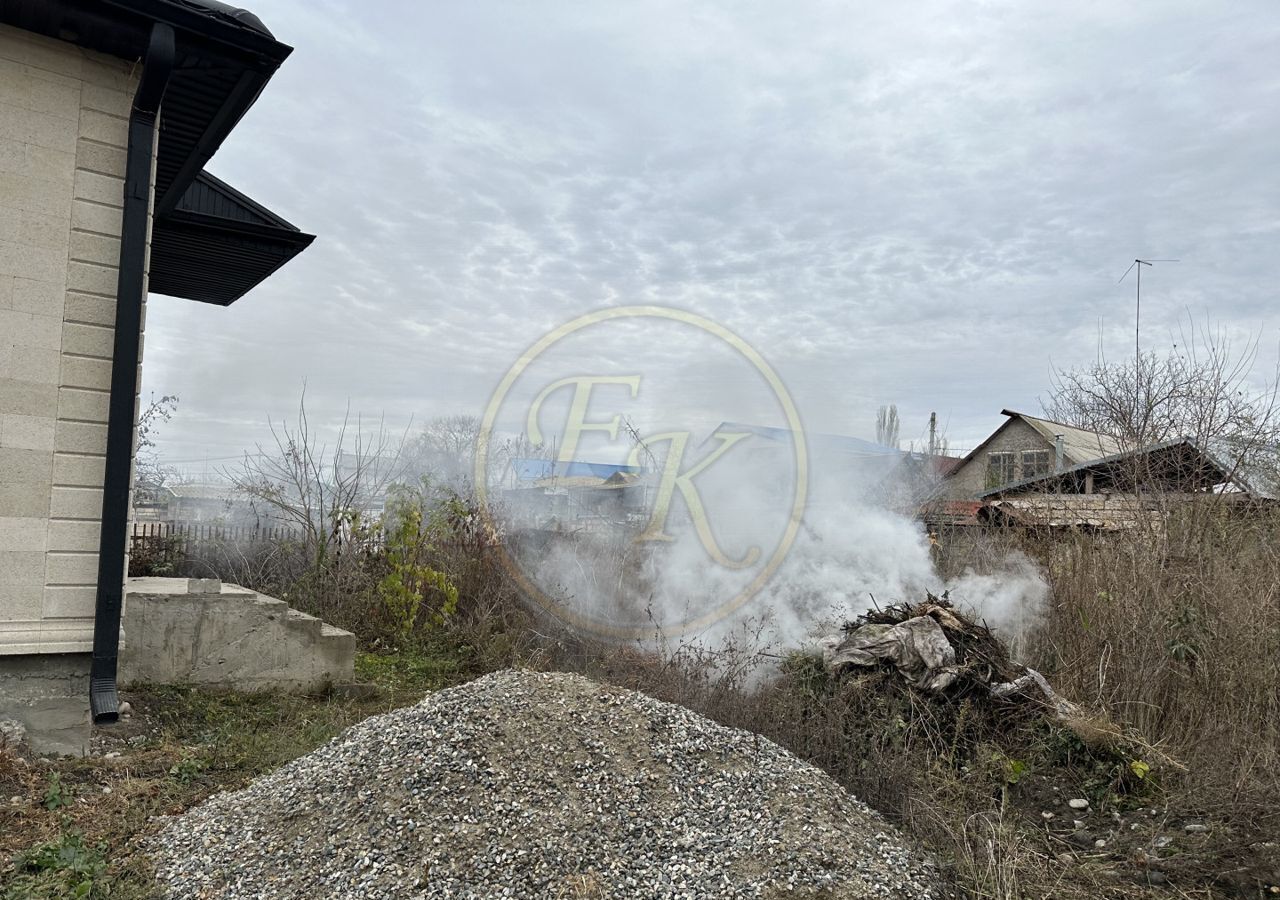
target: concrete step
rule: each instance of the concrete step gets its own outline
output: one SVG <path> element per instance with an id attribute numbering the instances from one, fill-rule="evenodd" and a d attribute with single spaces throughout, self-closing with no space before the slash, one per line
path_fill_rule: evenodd
<path id="1" fill-rule="evenodd" d="M 336 651 L 349 653 L 354 657 L 356 646 L 356 639 L 354 634 L 343 629 L 324 623 L 321 629 L 320 640 L 322 644 L 333 647 Z"/>
<path id="2" fill-rule="evenodd" d="M 121 666 L 121 683 L 176 683 L 209 685 L 244 690 L 317 690 L 353 681 L 355 636 L 287 605 L 284 601 L 228 584 L 200 580 L 132 578 L 127 586 Z"/>
<path id="3" fill-rule="evenodd" d="M 285 613 L 284 618 L 284 623 L 291 628 L 299 631 L 316 641 L 320 639 L 324 623 L 318 618 L 289 607 Z"/>

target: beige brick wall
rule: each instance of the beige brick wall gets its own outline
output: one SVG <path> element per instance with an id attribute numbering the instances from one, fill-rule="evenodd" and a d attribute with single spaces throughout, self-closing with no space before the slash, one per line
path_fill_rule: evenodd
<path id="1" fill-rule="evenodd" d="M 128 116 L 136 76 L 132 64 L 0 25 L 0 653 L 79 652 L 91 647 L 104 464 Z"/>
<path id="2" fill-rule="evenodd" d="M 945 483 L 945 494 L 948 499 L 973 499 L 989 487 L 987 482 L 988 458 L 990 453 L 1012 451 L 1019 454 L 1025 450 L 1055 450 L 1054 444 L 1047 441 L 1039 432 L 1022 420 L 1015 419 L 977 453 L 974 458 L 954 473 Z"/>

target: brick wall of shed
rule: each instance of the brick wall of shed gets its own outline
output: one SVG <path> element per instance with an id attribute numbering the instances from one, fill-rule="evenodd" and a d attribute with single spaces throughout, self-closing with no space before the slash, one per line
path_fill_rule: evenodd
<path id="1" fill-rule="evenodd" d="M 987 490 L 988 455 L 992 452 L 1009 451 L 1020 452 L 1024 450 L 1054 450 L 1054 444 L 1046 440 L 1040 433 L 1020 419 L 1013 419 L 983 447 L 978 452 L 973 458 L 954 473 L 946 482 L 945 498 L 960 500 L 974 499 L 981 492 Z"/>

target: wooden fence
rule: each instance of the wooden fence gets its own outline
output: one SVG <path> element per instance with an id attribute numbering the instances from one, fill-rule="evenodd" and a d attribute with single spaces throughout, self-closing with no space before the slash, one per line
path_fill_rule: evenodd
<path id="1" fill-rule="evenodd" d="M 228 525 L 209 523 L 133 522 L 131 540 L 153 542 L 179 540 L 191 543 L 214 542 L 235 542 L 250 543 L 283 540 L 295 535 L 294 531 L 282 525 Z"/>
<path id="2" fill-rule="evenodd" d="M 282 525 L 227 525 L 207 523 L 133 522 L 130 540 L 130 575 L 169 574 L 185 560 L 204 555 L 203 551 L 218 554 L 218 547 L 262 545 L 296 536 L 296 532 Z"/>

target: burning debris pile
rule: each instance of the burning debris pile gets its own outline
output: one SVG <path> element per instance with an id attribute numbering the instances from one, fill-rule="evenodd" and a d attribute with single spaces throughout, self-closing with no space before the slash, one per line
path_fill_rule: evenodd
<path id="1" fill-rule="evenodd" d="M 1132 731 L 1091 714 L 1056 693 L 1046 678 L 1036 670 L 1014 665 L 1001 641 L 983 624 L 971 620 L 951 604 L 946 594 L 940 597 L 927 592 L 926 601 L 916 604 L 898 603 L 863 614 L 845 625 L 842 636 L 824 644 L 823 666 L 837 680 L 892 665 L 901 681 L 913 689 L 953 700 L 967 700 L 1012 723 L 1047 717 L 1053 726 L 1067 729 L 1094 753 L 1127 763 L 1121 768 L 1144 779 L 1152 767 L 1178 765 Z"/>
<path id="2" fill-rule="evenodd" d="M 913 606 L 899 604 L 867 613 L 844 626 L 844 639 L 828 644 L 824 658 L 827 668 L 838 675 L 859 667 L 875 666 L 883 662 L 893 663 L 900 674 L 914 687 L 935 692 L 943 691 L 959 683 L 964 688 L 987 686 L 995 679 L 1012 681 L 1012 666 L 1003 647 L 986 627 L 963 619 L 946 599 L 928 593 L 926 602 Z"/>

